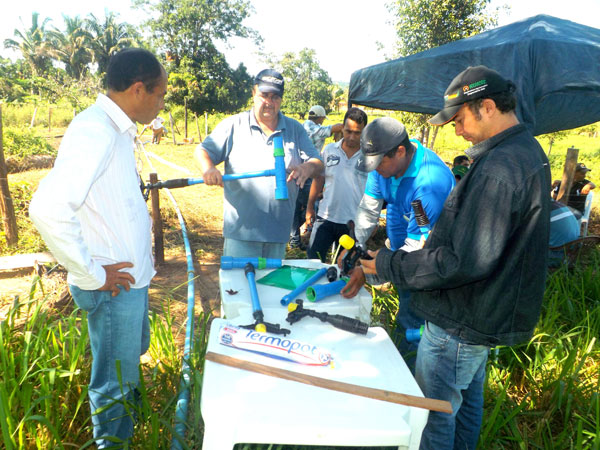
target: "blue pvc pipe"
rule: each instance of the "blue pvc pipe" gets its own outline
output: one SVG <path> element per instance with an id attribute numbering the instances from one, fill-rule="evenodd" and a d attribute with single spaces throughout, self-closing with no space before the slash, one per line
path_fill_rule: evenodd
<path id="1" fill-rule="evenodd" d="M 276 169 L 270 169 L 268 170 L 235 174 L 226 174 L 222 175 L 223 181 L 227 181 L 243 179 L 250 178 L 261 177 L 276 176 Z M 204 183 L 204 178 L 188 178 L 188 185 L 200 184 Z"/>
<path id="2" fill-rule="evenodd" d="M 283 146 L 283 140 L 281 136 L 277 136 L 273 138 L 273 142 L 275 162 L 275 166 L 274 173 L 276 180 L 275 198 L 278 200 L 284 200 L 288 199 L 287 180 L 287 176 L 285 166 L 285 154 Z"/>
<path id="3" fill-rule="evenodd" d="M 319 301 L 327 297 L 339 294 L 346 284 L 347 281 L 344 278 L 339 280 L 325 284 L 314 285 L 307 288 L 307 299 L 313 302 Z"/>
<path id="4" fill-rule="evenodd" d="M 176 211 L 180 224 L 184 243 L 187 262 L 188 285 L 187 312 L 187 318 L 186 333 L 181 371 L 182 375 L 179 387 L 180 391 L 177 402 L 175 415 L 174 434 L 171 445 L 171 450 L 183 450 L 181 442 L 177 439 L 178 435 L 182 441 L 185 438 L 189 400 L 189 389 L 191 378 L 191 369 L 189 365 L 189 359 L 193 340 L 194 316 L 195 299 L 194 292 L 194 280 L 195 276 L 193 259 L 184 219 L 174 199 L 168 190 L 167 190 Z"/>
<path id="5" fill-rule="evenodd" d="M 410 328 L 405 330 L 406 341 L 410 343 L 420 341 L 424 329 L 424 325 L 419 328 Z"/>
<path id="6" fill-rule="evenodd" d="M 258 294 L 257 289 L 255 277 L 254 267 L 251 265 L 245 270 L 245 274 L 249 285 L 252 303 L 253 313 L 258 311 L 262 311 Z"/>
<path id="7" fill-rule="evenodd" d="M 187 322 L 181 373 L 182 373 L 179 388 L 180 392 L 177 401 L 175 415 L 175 421 L 173 435 L 171 445 L 171 450 L 183 450 L 182 443 L 185 439 L 189 400 L 189 389 L 191 378 L 191 369 L 189 365 L 189 359 L 191 351 L 193 338 L 195 300 L 194 285 L 194 280 L 195 276 L 193 258 L 184 219 L 173 196 L 167 188 L 165 191 L 173 205 L 178 217 L 182 232 L 187 262 L 187 282 L 188 286 L 187 307 Z M 149 160 L 142 143 L 140 142 L 141 148 L 149 162 L 151 167 L 155 171 Z"/>
<path id="8" fill-rule="evenodd" d="M 301 285 L 291 292 L 283 297 L 280 302 L 284 306 L 286 306 L 298 296 L 304 292 L 307 288 L 318 281 L 322 277 L 326 275 L 328 268 L 322 268 L 314 274 L 314 275 Z"/>
<path id="9" fill-rule="evenodd" d="M 245 268 L 246 264 L 250 263 L 257 269 L 274 268 L 278 268 L 282 266 L 282 259 L 254 257 L 243 257 L 221 256 L 221 269 L 226 270 L 237 269 L 241 269 Z"/>

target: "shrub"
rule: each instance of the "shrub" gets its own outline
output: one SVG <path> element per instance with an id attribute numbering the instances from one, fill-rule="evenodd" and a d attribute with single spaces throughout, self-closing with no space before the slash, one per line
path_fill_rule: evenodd
<path id="1" fill-rule="evenodd" d="M 4 130 L 4 149 L 5 155 L 14 157 L 19 160 L 23 159 L 30 156 L 41 155 L 56 156 L 56 152 L 48 142 L 42 137 L 38 135 L 33 131 L 26 128 L 20 129 L 8 128 Z"/>

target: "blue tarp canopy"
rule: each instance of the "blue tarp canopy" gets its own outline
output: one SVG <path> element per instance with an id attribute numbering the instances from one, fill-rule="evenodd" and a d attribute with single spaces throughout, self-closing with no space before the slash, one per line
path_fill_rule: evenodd
<path id="1" fill-rule="evenodd" d="M 545 15 L 539 15 L 406 57 L 361 69 L 352 74 L 349 89 L 349 104 L 420 113 L 436 114 L 443 106 L 443 94 L 452 79 L 466 67 L 483 64 L 496 70 L 517 85 L 518 106 L 516 115 L 537 135 L 573 128 L 600 121 L 600 29 Z"/>

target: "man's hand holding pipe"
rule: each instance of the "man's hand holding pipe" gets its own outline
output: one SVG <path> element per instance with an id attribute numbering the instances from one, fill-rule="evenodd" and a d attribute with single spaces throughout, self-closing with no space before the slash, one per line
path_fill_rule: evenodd
<path id="1" fill-rule="evenodd" d="M 223 186 L 223 181 L 221 172 L 214 166 L 203 173 L 203 180 L 206 185 L 216 185 Z"/>
<path id="2" fill-rule="evenodd" d="M 203 175 L 204 184 L 209 185 L 216 185 L 223 186 L 223 181 L 221 172 L 216 168 L 206 150 L 204 150 L 200 143 L 197 147 L 195 151 L 195 156 L 200 164 Z"/>
<path id="3" fill-rule="evenodd" d="M 379 250 L 374 252 L 369 250 L 368 254 L 374 258 L 371 260 L 359 259 L 361 266 L 356 266 L 350 273 L 350 278 L 343 289 L 340 292 L 343 297 L 348 298 L 352 298 L 357 295 L 361 287 L 363 287 L 366 281 L 365 274 L 376 274 L 376 258 Z M 343 258 L 344 251 L 338 260 L 338 265 L 341 265 L 341 258 Z"/>

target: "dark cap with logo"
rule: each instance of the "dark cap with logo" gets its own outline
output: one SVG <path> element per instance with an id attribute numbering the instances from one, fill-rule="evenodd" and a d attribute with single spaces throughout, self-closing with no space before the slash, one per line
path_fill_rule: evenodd
<path id="1" fill-rule="evenodd" d="M 376 119 L 367 125 L 363 130 L 361 136 L 361 150 L 364 156 L 364 165 L 360 168 L 366 172 L 370 172 L 376 169 L 386 153 L 398 147 L 407 137 L 407 133 L 403 124 L 392 118 L 386 117 Z"/>
<path id="2" fill-rule="evenodd" d="M 495 94 L 509 91 L 514 88 L 514 84 L 510 81 L 505 79 L 496 71 L 481 65 L 482 66 L 469 67 L 454 78 L 446 90 L 444 96 L 444 108 L 428 121 L 433 125 L 442 125 L 451 121 L 456 115 L 463 104 L 469 101 L 481 98 L 485 98 Z"/>
<path id="3" fill-rule="evenodd" d="M 578 163 L 575 170 L 579 172 L 587 172 L 592 170 L 588 168 L 587 168 L 585 164 L 583 163 Z"/>
<path id="4" fill-rule="evenodd" d="M 257 85 L 259 90 L 264 93 L 274 93 L 282 97 L 284 92 L 284 80 L 282 75 L 277 71 L 273 69 L 264 69 L 256 75 L 254 80 L 254 84 Z"/>

